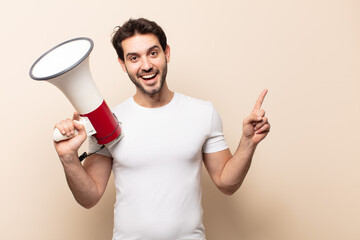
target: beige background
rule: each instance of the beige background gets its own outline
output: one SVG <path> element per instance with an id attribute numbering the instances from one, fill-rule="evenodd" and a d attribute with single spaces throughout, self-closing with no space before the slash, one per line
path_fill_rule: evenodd
<path id="1" fill-rule="evenodd" d="M 56 156 L 51 139 L 53 125 L 59 120 L 71 116 L 74 109 L 60 91 L 50 84 L 31 80 L 27 73 L 34 60 L 51 47 L 70 38 L 88 36 L 94 40 L 95 47 L 90 60 L 92 74 L 98 87 L 110 106 L 114 106 L 133 94 L 135 89 L 116 61 L 116 55 L 110 43 L 112 29 L 131 17 L 147 17 L 158 22 L 167 34 L 172 56 L 169 68 L 168 82 L 171 89 L 196 97 L 212 101 L 222 116 L 227 141 L 234 152 L 241 136 L 242 119 L 249 114 L 262 89 L 267 88 L 269 92 L 263 105 L 272 125 L 272 131 L 257 149 L 250 171 L 241 189 L 231 197 L 223 195 L 216 189 L 205 171 L 203 175 L 203 196 L 204 218 L 208 240 L 319 240 L 360 239 L 360 150 L 359 141 L 360 95 L 360 2 L 355 0 L 255 1 L 196 1 L 192 0 L 172 1 L 75 1 L 65 0 L 59 1 L 34 0 L 30 1 L 9 1 L 0 9 L 1 39 L 0 49 L 1 57 L 1 157 L 0 179 L 1 187 L 0 222 L 0 239 L 28 239 L 32 240 L 65 239 L 111 239 L 114 197 L 112 178 L 101 202 L 91 210 L 86 210 L 77 205 L 67 186 L 61 165 Z"/>

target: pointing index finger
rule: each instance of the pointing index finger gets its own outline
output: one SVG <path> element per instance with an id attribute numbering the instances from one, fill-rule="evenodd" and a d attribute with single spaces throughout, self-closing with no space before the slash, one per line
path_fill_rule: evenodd
<path id="1" fill-rule="evenodd" d="M 261 106 L 266 95 L 268 91 L 267 89 L 264 89 L 258 98 L 255 105 L 253 110 L 257 110 L 256 111 L 260 110 Z"/>

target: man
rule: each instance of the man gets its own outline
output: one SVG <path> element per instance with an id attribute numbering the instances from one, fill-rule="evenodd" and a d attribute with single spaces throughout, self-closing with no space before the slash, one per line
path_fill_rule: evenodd
<path id="1" fill-rule="evenodd" d="M 116 30 L 112 41 L 118 55 L 118 61 L 136 87 L 136 94 L 112 110 L 121 122 L 125 136 L 119 143 L 110 148 L 106 148 L 87 158 L 83 165 L 79 161 L 77 151 L 86 138 L 84 127 L 69 119 L 55 125 L 64 135 L 73 136 L 75 128 L 79 131 L 78 135 L 65 141 L 54 144 L 63 166 L 69 186 L 77 202 L 86 208 L 91 208 L 99 201 L 105 190 L 111 171 L 115 174 L 116 202 L 114 209 L 114 225 L 113 240 L 132 239 L 180 240 L 185 239 L 205 239 L 204 228 L 202 223 L 201 190 L 200 182 L 202 161 L 218 189 L 228 195 L 233 194 L 241 185 L 249 168 L 257 144 L 266 137 L 270 129 L 270 125 L 261 106 L 267 90 L 263 91 L 259 97 L 252 112 L 243 122 L 243 135 L 235 154 L 231 154 L 223 136 L 221 119 L 211 103 L 170 91 L 166 82 L 167 64 L 170 60 L 170 48 L 167 44 L 165 33 L 156 23 L 145 19 L 130 20 Z M 90 151 L 94 152 L 100 148 L 94 141 L 90 139 Z M 78 119 L 79 115 L 75 113 L 73 119 Z"/>

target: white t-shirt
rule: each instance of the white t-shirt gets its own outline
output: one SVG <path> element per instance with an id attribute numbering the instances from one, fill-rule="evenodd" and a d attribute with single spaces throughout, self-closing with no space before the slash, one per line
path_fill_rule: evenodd
<path id="1" fill-rule="evenodd" d="M 116 193 L 116 202 L 114 208 L 114 221 L 113 240 L 205 240 L 205 235 L 202 220 L 201 191 L 201 183 L 202 153 L 210 153 L 220 151 L 228 148 L 223 136 L 221 119 L 211 103 L 206 101 L 196 99 L 176 92 L 171 102 L 160 108 L 146 108 L 137 104 L 132 97 L 116 107 L 112 110 L 122 124 L 123 138 L 120 142 L 109 149 L 104 148 L 99 153 L 113 158 L 113 171 L 115 179 Z M 94 152 L 100 148 L 94 141 L 90 141 L 89 152 Z"/>

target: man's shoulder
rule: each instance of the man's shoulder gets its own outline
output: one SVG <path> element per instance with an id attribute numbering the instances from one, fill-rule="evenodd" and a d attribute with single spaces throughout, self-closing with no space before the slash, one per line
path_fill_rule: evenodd
<path id="1" fill-rule="evenodd" d="M 210 101 L 201 99 L 180 93 L 176 93 L 177 97 L 180 100 L 178 101 L 185 104 L 189 104 L 196 107 L 212 108 L 213 106 L 213 105 Z"/>

